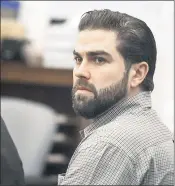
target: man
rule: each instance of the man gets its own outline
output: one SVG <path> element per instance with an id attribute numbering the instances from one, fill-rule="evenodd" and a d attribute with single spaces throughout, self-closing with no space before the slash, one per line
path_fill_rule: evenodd
<path id="1" fill-rule="evenodd" d="M 24 185 L 24 173 L 22 163 L 16 148 L 14 143 L 6 127 L 4 122 L 1 117 L 1 170 L 0 185 Z"/>
<path id="2" fill-rule="evenodd" d="M 156 45 L 153 34 L 147 25 L 143 21 L 123 13 L 106 10 L 94 10 L 84 14 L 79 24 L 79 33 L 78 38 L 74 52 L 75 66 L 73 73 L 73 88 L 72 93 L 73 107 L 76 113 L 88 119 L 92 119 L 92 123 L 81 132 L 82 140 L 76 150 L 69 164 L 66 174 L 58 176 L 58 184 L 63 185 L 173 185 L 174 170 L 173 149 L 172 135 L 168 129 L 160 120 L 156 113 L 151 107 L 151 92 L 154 88 L 153 77 L 155 69 L 156 59 Z"/>

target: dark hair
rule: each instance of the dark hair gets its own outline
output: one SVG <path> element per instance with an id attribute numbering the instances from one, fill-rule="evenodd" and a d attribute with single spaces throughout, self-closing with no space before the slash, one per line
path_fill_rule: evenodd
<path id="1" fill-rule="evenodd" d="M 117 42 L 117 49 L 125 60 L 125 66 L 130 66 L 135 63 L 138 63 L 144 61 L 148 63 L 149 69 L 148 73 L 141 85 L 144 90 L 148 91 L 152 91 L 154 88 L 153 77 L 155 69 L 157 52 L 155 40 L 153 35 L 150 29 L 146 24 L 146 23 L 136 18 L 131 16 L 124 13 L 116 12 L 106 9 L 102 10 L 97 10 L 86 12 L 82 17 L 79 24 L 79 32 L 87 29 L 90 30 L 100 29 L 107 30 L 111 30 L 116 32 Z"/>

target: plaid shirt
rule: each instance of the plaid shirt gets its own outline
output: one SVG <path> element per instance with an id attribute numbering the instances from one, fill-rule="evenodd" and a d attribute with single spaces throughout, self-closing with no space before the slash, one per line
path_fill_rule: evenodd
<path id="1" fill-rule="evenodd" d="M 151 96 L 150 92 L 141 92 L 135 96 L 122 100 L 104 113 L 94 119 L 91 125 L 90 125 L 81 132 L 83 138 L 72 157 L 65 175 L 58 175 L 58 185 L 174 185 L 174 146 L 171 133 L 168 129 L 160 120 L 156 113 L 151 107 Z"/>

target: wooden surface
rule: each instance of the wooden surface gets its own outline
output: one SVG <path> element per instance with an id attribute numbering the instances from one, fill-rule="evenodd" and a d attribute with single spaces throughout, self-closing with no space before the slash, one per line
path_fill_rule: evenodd
<path id="1" fill-rule="evenodd" d="M 25 99 L 34 101 L 46 104 L 46 105 L 50 106 L 54 109 L 59 113 L 61 113 L 72 116 L 76 116 L 72 108 L 71 92 L 72 86 L 72 70 L 60 69 L 53 69 L 30 67 L 25 66 L 21 64 L 14 64 L 10 63 L 1 63 L 1 96 L 7 96 Z"/>
<path id="2" fill-rule="evenodd" d="M 21 83 L 39 84 L 42 85 L 61 86 L 72 86 L 72 70 L 66 69 L 51 69 L 39 67 L 28 67 L 24 65 L 20 64 L 8 63 L 2 63 L 1 66 L 1 82 Z"/>

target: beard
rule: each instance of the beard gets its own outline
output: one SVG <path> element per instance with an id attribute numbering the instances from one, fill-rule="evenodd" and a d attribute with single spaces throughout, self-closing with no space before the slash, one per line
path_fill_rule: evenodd
<path id="1" fill-rule="evenodd" d="M 78 80 L 72 90 L 72 100 L 73 108 L 76 114 L 81 116 L 87 119 L 91 119 L 101 114 L 117 103 L 126 96 L 128 92 L 127 88 L 128 80 L 128 72 L 126 72 L 123 77 L 120 81 L 98 91 L 96 89 L 94 85 L 93 84 L 89 84 L 85 79 L 78 79 Z M 82 86 L 90 90 L 94 95 L 93 99 L 89 97 L 81 94 L 75 95 L 76 92 L 79 86 Z"/>

